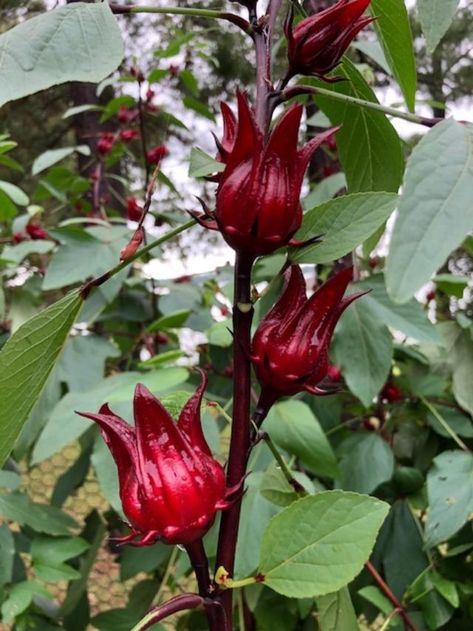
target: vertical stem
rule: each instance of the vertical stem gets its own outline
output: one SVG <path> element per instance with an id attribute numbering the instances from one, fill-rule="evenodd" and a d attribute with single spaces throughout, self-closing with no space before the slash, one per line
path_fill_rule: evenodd
<path id="1" fill-rule="evenodd" d="M 188 554 L 197 579 L 199 594 L 205 599 L 204 602 L 211 596 L 212 587 L 210 577 L 208 559 L 203 544 L 202 539 L 186 546 L 186 550 Z M 209 601 L 204 605 L 209 625 L 209 631 L 223 631 L 223 626 L 221 622 L 217 604 L 211 605 Z"/>
<path id="2" fill-rule="evenodd" d="M 398 600 L 384 580 L 377 571 L 370 561 L 365 563 L 366 568 L 382 591 L 391 602 L 398 612 L 403 621 L 405 628 L 409 629 L 409 631 L 417 631 L 416 627 L 410 619 L 405 609 L 399 600 Z"/>
<path id="3" fill-rule="evenodd" d="M 227 487 L 237 485 L 245 475 L 250 444 L 250 387 L 251 383 L 250 364 L 251 325 L 253 313 L 253 309 L 250 298 L 252 257 L 241 253 L 237 253 L 235 267 L 233 323 L 234 331 L 234 354 L 233 415 L 230 448 L 227 472 Z M 223 566 L 232 577 L 233 573 L 241 506 L 241 497 L 227 510 L 222 513 L 217 555 L 217 567 Z M 232 619 L 232 590 L 228 589 L 219 596 L 225 609 L 228 621 Z"/>
<path id="4" fill-rule="evenodd" d="M 258 21 L 255 8 L 250 10 L 250 20 L 254 33 L 254 41 L 256 57 L 256 103 L 255 112 L 256 120 L 263 134 L 267 134 L 270 122 L 269 100 L 268 98 L 271 86 L 270 75 L 270 61 L 269 34 L 267 24 L 266 26 L 263 20 Z"/>

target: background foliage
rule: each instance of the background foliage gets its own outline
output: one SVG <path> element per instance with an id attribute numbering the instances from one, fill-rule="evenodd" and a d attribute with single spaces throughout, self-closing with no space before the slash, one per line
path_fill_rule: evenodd
<path id="1" fill-rule="evenodd" d="M 231 26 L 197 17 L 133 16 L 117 21 L 105 3 L 53 7 L 38 1 L 19 9 L 16 2 L 1 2 L 0 72 L 0 264 L 3 286 L 0 290 L 0 457 L 0 594 L 2 623 L 13 629 L 130 630 L 154 603 L 193 584 L 185 552 L 158 544 L 149 549 L 117 548 L 109 538 L 123 531 L 114 463 L 95 429 L 73 410 L 96 410 L 106 400 L 117 413 L 131 420 L 131 395 L 138 379 L 159 395 L 174 417 L 198 380 L 189 367 L 197 363 L 208 371 L 210 382 L 203 411 L 206 434 L 214 452 L 225 462 L 230 434 L 226 413 L 231 409 L 231 255 L 218 237 L 195 226 L 152 252 L 162 262 L 139 260 L 83 300 L 77 291 L 80 284 L 115 265 L 136 224 L 126 218 L 127 199 L 133 196 L 142 204 L 149 171 L 145 151 L 164 142 L 168 148 L 146 228 L 149 242 L 184 223 L 198 193 L 211 207 L 215 186 L 201 178 L 216 171 L 211 131 L 218 130 L 218 101 L 233 101 L 234 87 L 253 83 L 253 53 Z M 268 584 L 245 587 L 237 601 L 241 629 L 348 631 L 352 629 L 403 629 L 401 616 L 368 569 L 361 570 L 387 501 L 390 507 L 370 559 L 417 629 L 472 629 L 473 406 L 472 241 L 473 126 L 449 119 L 428 130 L 419 126 L 400 129 L 387 114 L 321 96 L 306 102 L 308 136 L 327 124 L 343 124 L 336 147 L 327 146 L 310 167 L 300 239 L 323 233 L 322 244 L 288 252 L 292 260 L 303 264 L 307 278 L 323 281 L 335 264 L 352 259 L 358 272 L 356 287 L 372 291 L 343 314 L 331 351 L 331 362 L 342 370 L 341 391 L 324 399 L 306 395 L 275 405 L 264 426 L 308 496 L 299 500 L 263 442 L 252 452 L 238 548 L 236 579 L 264 570 Z M 401 1 L 372 0 L 377 25 L 356 42 L 336 74 L 348 79 L 323 88 L 376 103 L 395 94 L 404 107 L 442 118 L 471 91 L 471 8 L 454 1 L 419 0 L 410 16 Z M 286 257 L 285 251 L 258 260 L 252 280 L 263 296 L 256 304 L 255 326 L 281 289 L 274 279 Z M 311 556 L 310 549 L 327 530 L 337 547 L 346 543 L 349 530 L 354 558 L 339 550 L 340 566 L 327 572 L 319 553 Z M 195 611 L 172 620 L 170 629 L 204 629 L 203 616 Z M 307 546 L 308 575 L 296 563 L 280 566 L 289 546 L 298 559 Z M 331 506 L 341 502 L 346 524 L 329 522 Z M 216 555 L 216 527 L 204 539 L 209 557 Z M 296 527 L 308 514 L 314 526 L 299 540 Z M 98 144 L 104 133 L 113 134 L 113 149 L 103 154 Z M 131 128 L 143 136 L 127 141 L 119 134 Z M 31 224 L 45 229 L 44 238 L 31 238 Z M 284 50 L 279 49 L 275 63 L 284 66 Z"/>

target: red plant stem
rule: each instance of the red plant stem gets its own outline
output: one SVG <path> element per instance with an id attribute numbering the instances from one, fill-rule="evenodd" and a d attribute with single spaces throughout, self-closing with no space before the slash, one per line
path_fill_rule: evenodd
<path id="1" fill-rule="evenodd" d="M 255 47 L 256 59 L 256 99 L 255 114 L 256 120 L 263 134 L 267 134 L 270 122 L 269 99 L 269 95 L 271 87 L 270 74 L 270 62 L 269 37 L 267 22 L 270 18 L 266 16 L 258 20 L 255 8 L 250 11 L 250 20 L 254 33 L 253 38 Z"/>
<path id="2" fill-rule="evenodd" d="M 202 605 L 204 601 L 204 599 L 196 594 L 181 594 L 150 611 L 146 617 L 150 619 L 142 626 L 140 626 L 140 631 L 144 631 L 158 622 L 180 611 L 194 609 Z"/>
<path id="3" fill-rule="evenodd" d="M 199 594 L 205 599 L 211 598 L 212 584 L 210 579 L 208 559 L 203 544 L 202 539 L 186 546 L 186 550 L 188 554 L 197 579 Z M 224 624 L 221 619 L 225 614 L 223 611 L 219 611 L 220 607 L 216 604 L 210 604 L 207 600 L 205 606 L 209 627 L 209 631 L 224 631 Z"/>
<path id="4" fill-rule="evenodd" d="M 397 610 L 404 623 L 405 627 L 411 631 L 417 631 L 416 627 L 410 619 L 404 607 L 378 572 L 371 562 L 367 561 L 364 565 L 379 587 Z"/>
<path id="5" fill-rule="evenodd" d="M 253 257 L 237 252 L 235 266 L 233 322 L 234 344 L 233 356 L 234 366 L 233 401 L 233 413 L 230 448 L 227 472 L 227 487 L 236 486 L 245 475 L 250 444 L 250 415 L 251 381 L 250 362 L 251 326 L 253 311 L 250 294 Z M 223 566 L 232 577 L 233 574 L 241 505 L 240 497 L 230 508 L 222 513 L 217 555 L 216 568 Z M 225 609 L 227 620 L 232 621 L 232 589 L 220 593 L 219 598 Z"/>

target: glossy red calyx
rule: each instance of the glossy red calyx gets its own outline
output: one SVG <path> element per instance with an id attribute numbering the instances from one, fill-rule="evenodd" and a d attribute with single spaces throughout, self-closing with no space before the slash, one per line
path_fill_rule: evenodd
<path id="1" fill-rule="evenodd" d="M 272 131 L 268 139 L 264 139 L 245 94 L 238 92 L 238 117 L 235 133 L 230 113 L 225 114 L 227 131 L 219 148 L 220 157 L 225 164 L 225 170 L 219 176 L 215 213 L 207 213 L 201 223 L 207 227 L 220 230 L 227 243 L 235 250 L 254 256 L 268 254 L 287 244 L 300 226 L 302 214 L 299 198 L 304 175 L 308 162 L 317 148 L 337 130 L 331 129 L 318 135 L 301 148 L 297 147 L 300 122 L 303 108 L 299 105 L 294 105 L 287 109 Z"/>
<path id="2" fill-rule="evenodd" d="M 291 11 L 285 24 L 285 32 L 288 43 L 288 55 L 291 77 L 297 74 L 314 75 L 323 78 L 339 63 L 343 55 L 358 32 L 372 22 L 375 18 L 363 15 L 370 4 L 370 0 L 339 0 L 339 2 L 316 14 L 303 19 L 293 28 L 292 24 L 293 16 Z"/>
<path id="3" fill-rule="evenodd" d="M 259 381 L 262 387 L 261 401 L 264 407 L 269 405 L 280 397 L 305 391 L 318 395 L 331 393 L 318 386 L 328 375 L 329 367 L 328 350 L 335 326 L 341 315 L 351 302 L 360 297 L 364 292 L 357 293 L 344 297 L 345 290 L 352 278 L 352 268 L 344 269 L 333 276 L 316 290 L 310 298 L 306 298 L 306 284 L 300 267 L 294 264 L 285 272 L 285 288 L 279 299 L 261 322 L 253 338 L 251 358 Z"/>
<path id="4" fill-rule="evenodd" d="M 133 532 L 121 542 L 131 542 L 135 545 L 149 545 L 160 539 L 166 543 L 187 545 L 201 538 L 213 523 L 217 511 L 228 507 L 238 489 L 226 489 L 224 469 L 212 455 L 204 436 L 201 425 L 200 408 L 207 381 L 206 374 L 199 370 L 202 379 L 201 384 L 182 410 L 176 424 L 164 407 L 143 384 L 137 384 L 133 401 L 135 428 L 112 412 L 106 404 L 101 407 L 98 414 L 78 413 L 96 422 L 118 468 L 120 495 L 124 512 L 130 523 Z"/>

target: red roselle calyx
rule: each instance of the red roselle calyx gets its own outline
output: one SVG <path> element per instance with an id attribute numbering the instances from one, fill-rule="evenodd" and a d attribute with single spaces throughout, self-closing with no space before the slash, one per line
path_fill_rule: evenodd
<path id="1" fill-rule="evenodd" d="M 336 4 L 316 14 L 303 19 L 293 28 L 292 24 L 293 16 L 292 8 L 285 23 L 285 32 L 288 43 L 289 75 L 293 76 L 297 74 L 314 75 L 322 78 L 338 64 L 349 45 L 359 31 L 372 22 L 375 18 L 367 16 L 363 17 L 363 14 L 370 4 L 370 0 L 339 0 Z"/>
<path id="2" fill-rule="evenodd" d="M 220 154 L 226 164 L 225 169 L 219 177 L 215 214 L 206 210 L 206 215 L 197 219 L 206 227 L 219 230 L 226 241 L 233 249 L 251 256 L 256 256 L 270 253 L 287 244 L 301 225 L 302 213 L 299 198 L 305 170 L 315 150 L 337 130 L 331 129 L 318 135 L 301 148 L 297 147 L 299 127 L 303 109 L 301 105 L 293 105 L 284 113 L 266 141 L 258 126 L 245 94 L 238 92 L 238 121 L 235 139 L 231 126 L 231 116 L 227 114 L 227 131 L 221 144 Z"/>
<path id="3" fill-rule="evenodd" d="M 143 210 L 141 206 L 138 203 L 136 198 L 132 196 L 132 197 L 127 198 L 127 215 L 129 220 L 134 221 L 139 221 L 141 218 Z"/>
<path id="4" fill-rule="evenodd" d="M 261 322 L 253 338 L 251 359 L 258 379 L 262 387 L 258 411 L 262 416 L 267 412 L 272 403 L 281 397 L 304 391 L 318 395 L 331 393 L 317 386 L 327 375 L 329 370 L 328 349 L 336 323 L 347 306 L 366 292 L 360 292 L 344 297 L 345 291 L 352 277 L 352 267 L 339 272 L 318 288 L 310 298 L 306 298 L 306 285 L 300 266 L 294 265 L 285 272 L 285 288 L 280 298 Z"/>
<path id="5" fill-rule="evenodd" d="M 217 511 L 227 509 L 240 486 L 226 490 L 224 468 L 213 457 L 202 432 L 200 414 L 200 408 L 207 380 L 204 372 L 200 371 L 202 382 L 182 410 L 177 425 L 163 406 L 143 384 L 137 384 L 133 401 L 135 424 L 134 428 L 110 410 L 107 404 L 102 406 L 98 414 L 84 413 L 79 414 L 94 421 L 99 425 L 101 433 L 117 465 L 122 505 L 132 529 L 131 534 L 121 539 L 121 543 L 133 541 L 134 545 L 149 545 L 160 539 L 165 543 L 187 545 L 201 538 L 213 523 Z"/>
<path id="6" fill-rule="evenodd" d="M 30 223 L 26 226 L 25 230 L 29 237 L 33 240 L 47 240 L 49 236 L 47 232 L 41 225 L 34 223 Z"/>
<path id="7" fill-rule="evenodd" d="M 147 152 L 147 159 L 149 164 L 156 164 L 160 162 L 167 154 L 168 156 L 168 151 L 167 147 L 163 144 L 155 147 L 151 149 Z"/>

